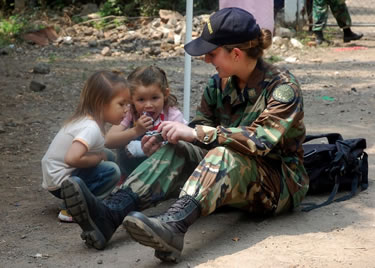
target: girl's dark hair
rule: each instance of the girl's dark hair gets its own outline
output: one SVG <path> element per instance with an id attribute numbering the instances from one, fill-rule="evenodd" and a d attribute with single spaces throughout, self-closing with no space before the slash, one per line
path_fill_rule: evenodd
<path id="1" fill-rule="evenodd" d="M 264 50 L 270 47 L 272 43 L 272 36 L 271 32 L 267 29 L 261 29 L 261 33 L 258 38 L 243 43 L 230 45 L 224 45 L 223 48 L 230 52 L 235 48 L 238 48 L 246 52 L 246 54 L 250 57 L 254 59 L 257 59 L 263 56 L 264 52 Z"/>
<path id="2" fill-rule="evenodd" d="M 103 107 L 107 104 L 117 95 L 120 90 L 128 89 L 129 87 L 128 82 L 122 72 L 116 70 L 110 71 L 104 70 L 93 73 L 85 83 L 83 90 L 81 91 L 79 103 L 73 115 L 65 121 L 65 125 L 71 122 L 79 119 L 86 116 L 91 116 L 98 123 L 103 121 Z M 105 126 L 98 125 L 102 128 Z M 104 130 L 102 129 L 102 130 L 104 134 Z"/>
<path id="3" fill-rule="evenodd" d="M 151 65 L 149 66 L 143 66 L 137 67 L 134 71 L 129 74 L 128 78 L 130 91 L 131 95 L 133 94 L 137 87 L 142 86 L 147 87 L 151 85 L 155 85 L 159 86 L 163 94 L 166 95 L 169 86 L 166 74 L 162 69 L 156 66 Z M 170 107 L 177 106 L 178 104 L 177 98 L 174 94 L 169 94 L 164 104 L 164 109 L 166 110 Z"/>

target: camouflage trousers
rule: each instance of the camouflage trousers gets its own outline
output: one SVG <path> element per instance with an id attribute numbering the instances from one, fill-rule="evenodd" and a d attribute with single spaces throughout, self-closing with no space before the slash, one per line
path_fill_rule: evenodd
<path id="1" fill-rule="evenodd" d="M 345 0 L 313 0 L 313 19 L 314 25 L 312 31 L 321 31 L 325 26 L 327 21 L 328 15 L 328 5 L 340 28 L 346 28 L 350 27 L 352 23 L 351 19 Z"/>
<path id="2" fill-rule="evenodd" d="M 176 145 L 166 144 L 136 168 L 121 187 L 125 188 L 130 187 L 132 191 L 140 197 L 140 208 L 144 209 L 168 198 L 186 195 L 190 195 L 200 202 L 201 208 L 201 215 L 205 216 L 211 213 L 221 206 L 228 205 L 259 214 L 274 214 L 289 210 L 291 206 L 290 197 L 286 184 L 281 182 L 280 172 L 273 163 L 266 162 L 264 158 L 245 156 L 226 147 L 217 147 L 209 151 L 203 149 L 190 143 L 180 142 Z"/>

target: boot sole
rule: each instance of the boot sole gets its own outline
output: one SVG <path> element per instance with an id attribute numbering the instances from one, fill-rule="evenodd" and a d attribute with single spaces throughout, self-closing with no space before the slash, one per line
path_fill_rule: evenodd
<path id="1" fill-rule="evenodd" d="M 128 215 L 125 219 L 123 224 L 130 235 L 133 239 L 143 245 L 151 247 L 155 249 L 155 256 L 161 260 L 167 262 L 172 262 L 177 263 L 180 259 L 181 255 L 181 251 L 173 247 L 168 244 L 159 236 L 147 225 L 139 219 Z"/>
<path id="2" fill-rule="evenodd" d="M 352 41 L 360 40 L 363 36 L 360 36 L 362 37 L 351 39 L 344 39 L 343 41 L 344 43 L 348 43 Z"/>
<path id="3" fill-rule="evenodd" d="M 64 200 L 67 209 L 70 214 L 73 218 L 75 222 L 79 224 L 79 225 L 83 231 L 81 234 L 81 239 L 84 240 L 87 245 L 95 248 L 99 250 L 103 249 L 106 245 L 107 242 L 104 236 L 91 218 L 89 213 L 87 204 L 83 194 L 80 188 L 78 183 L 72 180 L 68 179 L 62 183 L 61 192 L 62 197 Z"/>

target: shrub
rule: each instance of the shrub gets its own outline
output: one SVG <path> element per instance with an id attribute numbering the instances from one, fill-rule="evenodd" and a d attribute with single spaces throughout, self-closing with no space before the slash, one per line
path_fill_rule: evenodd
<path id="1" fill-rule="evenodd" d="M 7 18 L 0 18 L 0 46 L 2 46 L 10 43 L 14 41 L 14 39 L 18 37 L 24 30 L 27 24 L 26 20 L 19 16 L 15 15 L 16 16 L 11 16 L 6 19 Z"/>

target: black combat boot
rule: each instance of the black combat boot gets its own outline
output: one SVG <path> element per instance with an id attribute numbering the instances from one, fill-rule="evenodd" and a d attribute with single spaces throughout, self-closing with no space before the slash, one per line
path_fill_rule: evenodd
<path id="1" fill-rule="evenodd" d="M 351 31 L 351 28 L 347 28 L 343 30 L 344 32 L 343 40 L 345 44 L 346 43 L 352 41 L 361 39 L 363 36 L 363 34 L 357 34 Z"/>
<path id="2" fill-rule="evenodd" d="M 81 237 L 87 245 L 91 246 L 97 249 L 103 249 L 112 236 L 115 231 L 122 222 L 124 218 L 129 212 L 137 209 L 138 197 L 130 189 L 120 190 L 106 199 L 102 201 L 95 197 L 80 178 L 76 177 L 70 177 L 62 183 L 61 194 L 68 211 L 72 216 L 75 222 L 78 223 L 82 230 Z"/>
<path id="3" fill-rule="evenodd" d="M 315 39 L 315 41 L 317 45 L 321 45 L 325 40 L 323 36 L 323 32 L 321 31 L 314 31 Z"/>
<path id="4" fill-rule="evenodd" d="M 163 261 L 172 262 L 177 262 L 181 254 L 183 247 L 185 234 L 188 228 L 200 215 L 200 204 L 192 197 L 187 194 L 176 201 L 164 214 L 154 217 L 148 217 L 139 212 L 130 212 L 124 221 L 124 225 L 132 238 L 143 245 L 151 247 L 155 249 L 155 256 Z"/>

